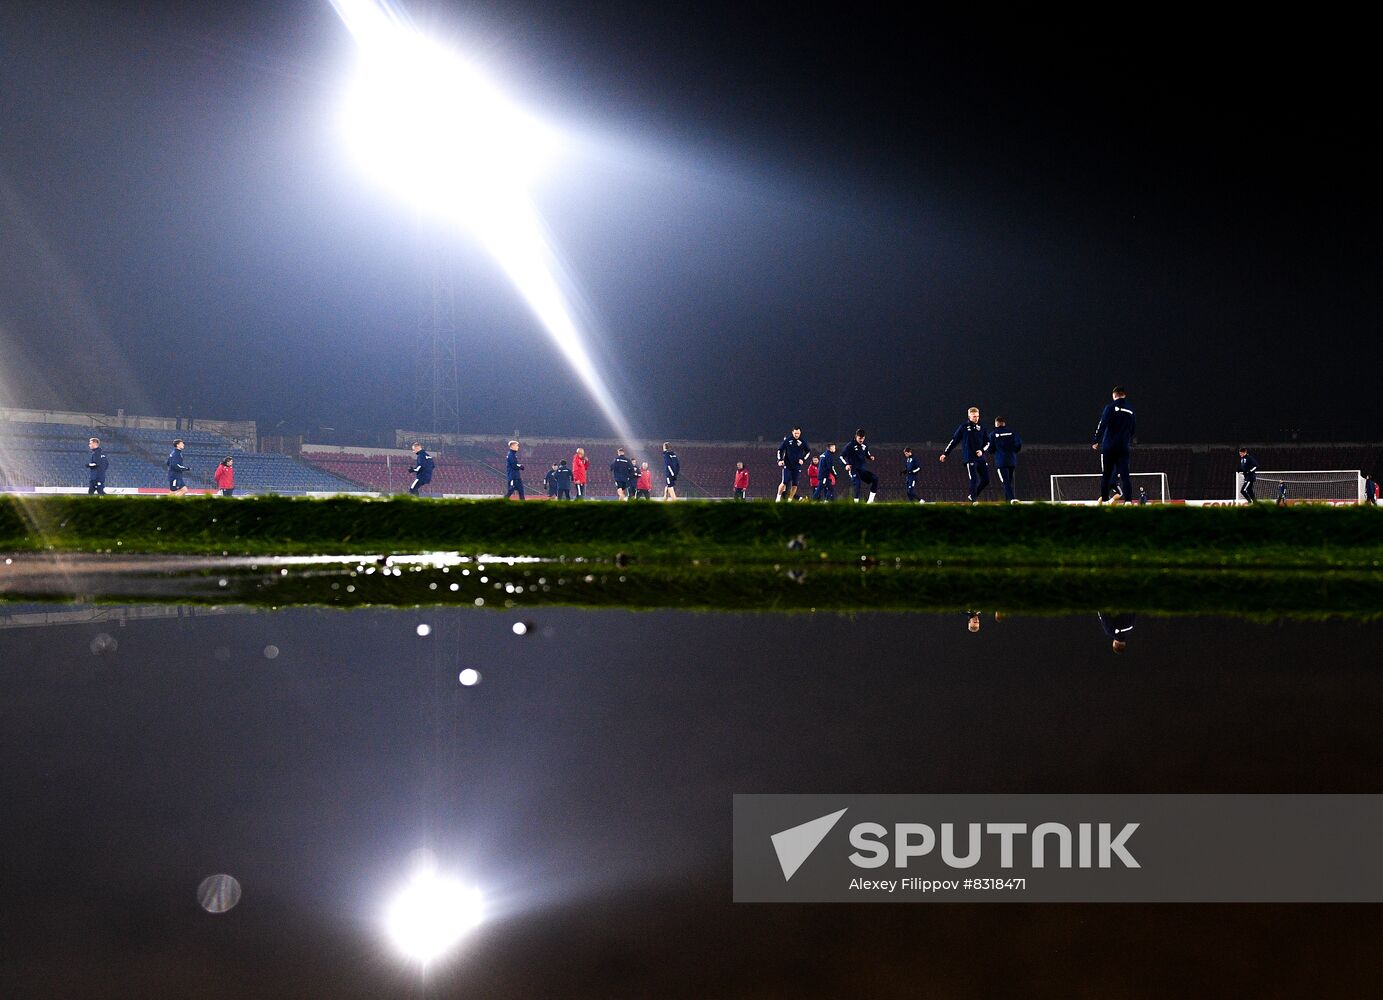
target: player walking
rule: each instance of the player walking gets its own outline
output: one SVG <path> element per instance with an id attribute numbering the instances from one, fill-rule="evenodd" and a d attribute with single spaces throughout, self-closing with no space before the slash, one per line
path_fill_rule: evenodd
<path id="1" fill-rule="evenodd" d="M 916 502 L 922 502 L 916 491 L 918 478 L 921 472 L 921 466 L 914 454 L 914 450 L 909 446 L 903 450 L 903 459 L 902 474 L 905 480 L 906 494 L 909 501 Z"/>
<path id="2" fill-rule="evenodd" d="M 590 462 L 583 448 L 577 447 L 571 461 L 571 471 L 572 483 L 575 489 L 575 499 L 584 499 Z"/>
<path id="3" fill-rule="evenodd" d="M 734 499 L 739 500 L 746 500 L 749 486 L 749 472 L 742 461 L 737 461 L 733 481 Z"/>
<path id="4" fill-rule="evenodd" d="M 637 474 L 633 464 L 627 456 L 624 448 L 618 448 L 616 457 L 610 466 L 611 473 L 615 483 L 618 499 L 622 501 L 629 499 L 632 492 L 631 484 L 637 480 Z"/>
<path id="5" fill-rule="evenodd" d="M 1018 462 L 1018 454 L 1022 446 L 1021 436 L 1015 431 L 1008 428 L 1006 418 L 1000 416 L 995 418 L 994 430 L 990 432 L 990 445 L 994 456 L 995 472 L 1004 490 L 1006 499 L 1011 503 L 1016 503 L 1014 479 Z"/>
<path id="6" fill-rule="evenodd" d="M 89 484 L 88 495 L 105 495 L 105 481 L 109 463 L 108 459 L 103 450 L 99 438 L 91 437 L 89 441 L 90 452 L 88 465 L 89 475 Z"/>
<path id="7" fill-rule="evenodd" d="M 1241 446 L 1238 450 L 1238 470 L 1244 480 L 1240 490 L 1240 495 L 1251 505 L 1256 503 L 1254 488 L 1258 466 L 1258 462 L 1249 452 L 1247 448 Z"/>
<path id="8" fill-rule="evenodd" d="M 978 501 L 979 495 L 988 486 L 989 478 L 986 454 L 990 444 L 988 435 L 980 423 L 980 409 L 972 406 L 967 411 L 967 421 L 958 426 L 938 459 L 944 463 L 952 449 L 959 445 L 965 458 L 969 483 L 968 500 L 973 503 Z"/>
<path id="9" fill-rule="evenodd" d="M 1109 502 L 1113 486 L 1117 477 L 1121 503 L 1133 497 L 1129 466 L 1136 425 L 1134 410 L 1127 402 L 1125 389 L 1117 385 L 1111 392 L 1112 399 L 1104 408 L 1098 423 L 1092 448 L 1101 454 L 1101 503 Z"/>
<path id="10" fill-rule="evenodd" d="M 813 493 L 813 499 L 831 502 L 835 500 L 836 467 L 839 461 L 836 443 L 827 443 L 824 450 L 817 458 L 818 483 Z"/>
<path id="11" fill-rule="evenodd" d="M 677 500 L 676 483 L 680 470 L 680 461 L 668 442 L 663 443 L 663 462 L 665 470 L 665 481 L 664 500 Z"/>
<path id="12" fill-rule="evenodd" d="M 783 470 L 775 501 L 781 501 L 786 493 L 790 501 L 796 499 L 804 460 L 811 454 L 810 445 L 803 439 L 801 427 L 793 427 L 789 435 L 784 438 L 778 450 L 778 465 Z"/>
<path id="13" fill-rule="evenodd" d="M 867 483 L 869 488 L 867 503 L 875 502 L 878 490 L 878 479 L 868 467 L 868 463 L 876 459 L 866 443 L 866 433 L 864 428 L 857 428 L 853 441 L 847 444 L 841 455 L 847 474 L 851 476 L 853 500 L 859 503 L 863 483 Z"/>

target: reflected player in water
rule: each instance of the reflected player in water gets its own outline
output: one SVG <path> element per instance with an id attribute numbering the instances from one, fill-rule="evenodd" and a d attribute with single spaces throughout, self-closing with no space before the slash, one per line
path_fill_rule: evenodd
<path id="1" fill-rule="evenodd" d="M 1098 612 L 1097 616 L 1103 631 L 1111 641 L 1111 647 L 1114 653 L 1123 653 L 1127 648 L 1129 638 L 1135 624 L 1136 614 L 1129 612 Z"/>

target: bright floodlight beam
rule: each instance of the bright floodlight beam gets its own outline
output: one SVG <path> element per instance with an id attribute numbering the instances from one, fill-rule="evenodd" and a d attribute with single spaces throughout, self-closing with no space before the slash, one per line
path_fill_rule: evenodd
<path id="1" fill-rule="evenodd" d="M 360 66 L 346 103 L 345 125 L 348 139 L 362 165 L 378 182 L 403 194 L 425 212 L 467 228 L 485 245 L 530 307 L 622 440 L 633 443 L 634 434 L 593 361 L 564 288 L 562 273 L 528 193 L 530 184 L 551 160 L 560 145 L 560 135 L 508 99 L 484 74 L 451 50 L 418 32 L 393 8 L 380 0 L 331 0 L 358 45 Z"/>
<path id="2" fill-rule="evenodd" d="M 420 867 L 389 906 L 385 921 L 386 931 L 393 945 L 405 956 L 425 966 L 444 955 L 483 920 L 484 913 L 483 899 L 479 889 L 465 887 L 456 879 L 441 875 L 432 867 Z"/>

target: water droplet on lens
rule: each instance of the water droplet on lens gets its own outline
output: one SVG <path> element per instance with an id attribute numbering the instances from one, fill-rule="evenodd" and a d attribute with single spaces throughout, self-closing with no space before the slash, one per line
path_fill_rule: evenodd
<path id="1" fill-rule="evenodd" d="M 93 655 L 101 656 L 113 653 L 117 650 L 118 646 L 117 640 L 107 633 L 102 632 L 93 637 L 89 645 L 90 650 Z"/>
<path id="2" fill-rule="evenodd" d="M 210 913 L 217 914 L 225 913 L 234 907 L 240 900 L 242 892 L 240 884 L 234 877 L 226 874 L 216 874 L 206 878 L 199 884 L 198 891 L 199 902 L 203 909 Z"/>
<path id="3" fill-rule="evenodd" d="M 275 645 L 268 645 L 263 649 L 263 654 L 266 659 L 273 659 L 277 658 L 280 652 L 279 648 Z"/>
<path id="4" fill-rule="evenodd" d="M 521 621 L 513 623 L 512 630 L 516 636 L 523 636 L 527 634 L 530 627 L 527 623 Z"/>
<path id="5" fill-rule="evenodd" d="M 432 631 L 430 624 L 423 623 L 416 626 L 416 632 L 419 637 L 427 637 Z"/>
<path id="6" fill-rule="evenodd" d="M 473 686 L 479 683 L 481 677 L 477 670 L 470 668 L 466 668 L 459 673 L 459 682 L 464 686 Z"/>

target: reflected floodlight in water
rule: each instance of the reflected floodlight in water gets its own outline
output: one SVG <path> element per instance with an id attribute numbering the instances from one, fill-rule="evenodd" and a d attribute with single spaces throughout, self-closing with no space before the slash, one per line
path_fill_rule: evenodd
<path id="1" fill-rule="evenodd" d="M 594 363 L 574 311 L 566 280 L 528 193 L 531 184 L 551 162 L 561 145 L 561 134 L 516 105 L 477 68 L 452 51 L 417 31 L 392 7 L 379 0 L 331 0 L 358 45 L 359 68 L 345 101 L 344 131 L 358 162 L 377 182 L 413 202 L 424 213 L 469 230 L 487 248 L 530 307 L 620 437 L 634 440 L 629 424 Z"/>
<path id="2" fill-rule="evenodd" d="M 456 879 L 442 875 L 431 865 L 419 865 L 409 881 L 390 904 L 385 921 L 386 931 L 392 943 L 403 955 L 424 965 L 443 956 L 484 918 L 483 900 L 479 889 L 464 886 Z"/>

